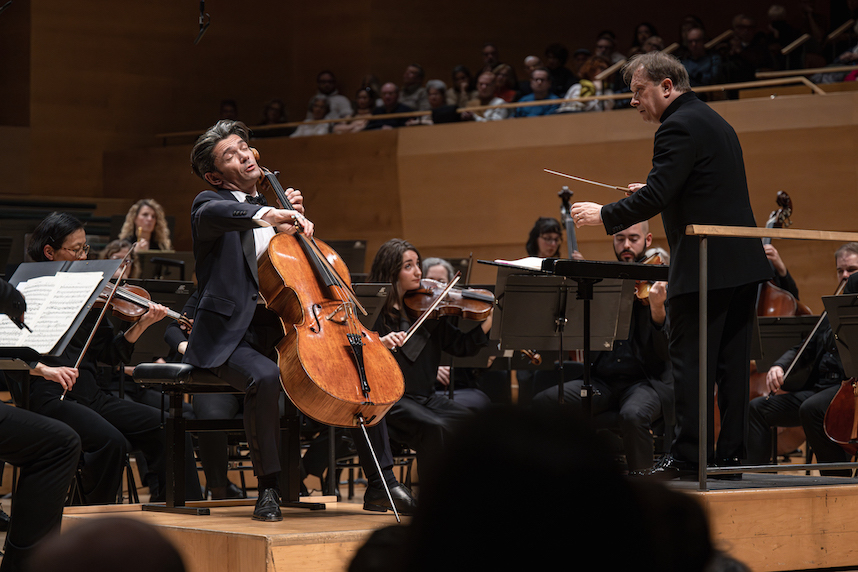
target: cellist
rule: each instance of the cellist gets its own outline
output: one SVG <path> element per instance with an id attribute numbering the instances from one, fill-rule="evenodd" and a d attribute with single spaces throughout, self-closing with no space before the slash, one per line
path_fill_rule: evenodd
<path id="1" fill-rule="evenodd" d="M 771 395 L 758 397 L 750 402 L 748 449 L 748 462 L 753 465 L 767 463 L 771 456 L 771 426 L 785 427 L 802 426 L 806 435 L 808 446 L 812 448 L 819 462 L 847 462 L 848 458 L 842 447 L 826 437 L 823 424 L 826 410 L 839 389 L 845 376 L 842 363 L 835 345 L 829 321 L 825 318 L 799 358 L 796 369 L 810 367 L 810 373 L 807 380 L 799 390 L 781 394 L 774 394 L 784 384 L 784 374 L 796 356 L 802 344 L 795 346 L 774 362 L 766 376 L 766 386 Z M 858 271 L 858 243 L 853 242 L 841 246 L 835 253 L 838 283 L 844 280 Z M 822 471 L 827 476 L 851 476 L 850 470 Z"/>
<path id="2" fill-rule="evenodd" d="M 278 479 L 281 468 L 279 460 L 279 417 L 278 400 L 281 389 L 279 367 L 271 358 L 275 344 L 283 334 L 279 319 L 259 304 L 257 258 L 267 250 L 268 243 L 276 232 L 313 234 L 313 224 L 304 215 L 303 198 L 300 191 L 290 188 L 285 193 L 295 210 L 267 207 L 258 188 L 261 171 L 249 143 L 249 130 L 243 123 L 222 119 L 198 138 L 191 151 L 191 164 L 195 173 L 214 188 L 200 193 L 194 200 L 191 213 L 193 245 L 200 296 L 193 328 L 183 360 L 195 366 L 208 369 L 244 393 L 244 423 L 254 471 L 258 479 L 259 493 L 253 515 L 255 520 L 276 521 L 282 520 Z M 399 513 L 408 515 L 414 510 L 415 502 L 408 489 L 396 482 L 385 420 L 367 429 L 383 473 L 378 474 L 363 436 L 355 435 L 355 442 L 369 483 L 364 500 L 365 510 L 384 511 L 391 508 L 382 484 L 382 478 L 387 482 Z"/>

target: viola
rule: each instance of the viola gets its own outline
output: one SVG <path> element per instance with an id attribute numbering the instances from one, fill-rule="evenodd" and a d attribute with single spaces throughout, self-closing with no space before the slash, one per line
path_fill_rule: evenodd
<path id="1" fill-rule="evenodd" d="M 491 312 L 494 304 L 494 296 L 492 292 L 484 289 L 464 288 L 452 288 L 429 314 L 426 319 L 431 319 L 443 316 L 458 316 L 473 320 L 480 321 L 487 319 Z M 421 316 L 426 313 L 444 292 L 446 284 L 430 279 L 421 279 L 421 288 L 404 293 L 403 301 L 407 312 L 412 318 Z"/>
<path id="2" fill-rule="evenodd" d="M 142 287 L 131 285 L 117 287 L 114 296 L 110 297 L 113 286 L 108 283 L 95 301 L 94 307 L 101 307 L 109 301 L 109 305 L 114 315 L 126 321 L 136 322 L 148 311 L 151 295 Z M 167 316 L 177 321 L 187 332 L 191 332 L 192 322 L 187 317 L 168 309 Z"/>
<path id="3" fill-rule="evenodd" d="M 635 297 L 645 305 L 650 304 L 648 299 L 650 291 L 654 283 L 653 281 L 646 281 L 640 280 L 635 282 Z M 644 264 L 649 264 L 664 265 L 664 262 L 660 254 L 657 252 L 641 262 Z"/>

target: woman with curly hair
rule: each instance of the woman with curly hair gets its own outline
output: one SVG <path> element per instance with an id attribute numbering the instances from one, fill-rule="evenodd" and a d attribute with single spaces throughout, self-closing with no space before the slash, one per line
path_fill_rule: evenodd
<path id="1" fill-rule="evenodd" d="M 163 208 L 154 199 L 141 199 L 130 208 L 127 214 L 118 238 L 127 240 L 131 242 L 138 242 L 137 250 L 173 250 L 170 234 Z"/>

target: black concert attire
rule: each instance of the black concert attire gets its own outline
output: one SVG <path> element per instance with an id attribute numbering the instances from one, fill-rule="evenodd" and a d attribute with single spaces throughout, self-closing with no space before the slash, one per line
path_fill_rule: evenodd
<path id="1" fill-rule="evenodd" d="M 692 92 L 686 92 L 675 99 L 663 113 L 654 141 L 653 167 L 644 186 L 630 196 L 602 208 L 601 213 L 607 233 L 612 234 L 661 213 L 671 253 L 668 316 L 670 327 L 670 351 L 675 385 L 677 429 L 671 452 L 675 460 L 696 465 L 698 457 L 699 295 L 699 237 L 684 235 L 687 224 L 703 224 L 756 227 L 750 203 L 741 148 L 738 138 L 730 125 Z M 758 282 L 771 278 L 771 269 L 759 239 L 708 238 L 708 341 L 709 412 L 714 408 L 714 383 L 718 384 L 721 429 L 717 447 L 719 459 L 744 458 L 748 419 L 750 346 Z M 707 459 L 714 460 L 714 423 L 709 415 Z"/>
<path id="2" fill-rule="evenodd" d="M 256 302 L 259 298 L 255 229 L 261 228 L 254 219 L 264 207 L 239 201 L 231 191 L 202 191 L 195 199 L 192 208 L 192 229 L 199 296 L 193 327 L 183 361 L 211 371 L 244 393 L 243 418 L 255 474 L 259 476 L 273 475 L 281 470 L 279 455 L 280 444 L 279 399 L 281 391 L 279 366 L 273 360 L 273 349 L 284 333 L 278 317 Z M 368 481 L 381 487 L 381 477 L 391 484 L 396 482 L 392 469 L 393 463 L 386 423 L 382 421 L 366 429 L 383 472 L 379 476 L 365 438 L 359 428 L 350 430 Z"/>
<path id="3" fill-rule="evenodd" d="M 591 412 L 597 422 L 599 415 L 608 412 L 617 412 L 624 450 L 629 471 L 641 472 L 652 467 L 654 446 L 652 430 L 653 423 L 664 416 L 667 438 L 672 434 L 670 430 L 674 421 L 674 398 L 668 348 L 668 326 L 652 323 L 649 308 L 635 298 L 628 340 L 616 340 L 611 351 L 595 353 L 591 369 L 591 384 L 598 393 L 592 396 Z M 581 389 L 585 380 L 577 379 L 563 384 L 564 402 L 576 410 L 581 411 Z M 535 407 L 558 406 L 557 378 L 553 387 L 540 392 L 532 399 Z M 558 378 L 559 372 L 544 372 Z"/>
<path id="4" fill-rule="evenodd" d="M 371 130 L 380 129 L 384 127 L 389 127 L 396 128 L 405 126 L 409 118 L 404 117 L 400 118 L 383 118 L 370 120 L 364 130 Z M 399 102 L 392 111 L 388 111 L 385 106 L 378 106 L 372 110 L 372 116 L 398 113 L 405 113 L 415 111 L 412 108 Z"/>
<path id="5" fill-rule="evenodd" d="M 827 437 L 824 428 L 824 418 L 829 405 L 841 387 L 841 383 L 846 377 L 827 316 L 808 344 L 795 366 L 791 375 L 806 376 L 806 381 L 800 389 L 786 393 L 758 397 L 750 402 L 750 425 L 747 461 L 752 464 L 764 464 L 772 459 L 772 427 L 787 427 L 802 426 L 809 446 L 819 462 L 847 462 L 849 457 L 842 447 Z M 779 366 L 786 372 L 801 347 L 801 343 L 785 352 L 772 366 Z M 849 294 L 858 292 L 858 275 L 852 275 L 843 293 Z M 821 473 L 830 476 L 851 476 L 851 470 L 828 470 Z"/>
<path id="6" fill-rule="evenodd" d="M 126 340 L 122 332 L 117 334 L 110 322 L 102 321 L 92 342 L 78 368 L 79 375 L 74 388 L 60 401 L 63 390 L 59 384 L 36 376 L 30 376 L 30 408 L 34 411 L 63 422 L 73 428 L 81 438 L 84 455 L 84 466 L 82 472 L 82 491 L 85 504 L 103 504 L 116 502 L 123 464 L 128 450 L 139 450 L 143 454 L 152 473 L 147 483 L 154 494 L 166 491 L 165 444 L 165 433 L 161 423 L 161 413 L 158 409 L 131 401 L 120 399 L 102 390 L 97 384 L 98 362 L 114 365 L 129 362 L 134 345 Z M 89 313 L 63 353 L 56 358 L 45 356 L 41 361 L 47 365 L 73 367 L 98 317 L 98 310 Z M 199 499 L 199 483 L 195 472 L 188 483 L 196 483 L 196 495 L 192 486 L 188 488 L 190 499 Z"/>
<path id="7" fill-rule="evenodd" d="M 70 427 L 56 420 L 16 407 L 0 403 L 0 459 L 19 468 L 20 474 L 13 497 L 12 513 L 13 517 L 7 534 L 0 572 L 15 572 L 25 569 L 27 559 L 38 549 L 39 543 L 48 534 L 59 530 L 65 499 L 80 457 L 80 438 Z M 24 299 L 16 289 L 0 279 L 0 312 L 19 318 L 25 309 Z"/>
<path id="8" fill-rule="evenodd" d="M 391 408 L 386 417 L 391 437 L 396 441 L 414 449 L 424 464 L 434 462 L 443 452 L 444 442 L 457 421 L 471 415 L 470 409 L 443 395 L 436 394 L 435 383 L 442 352 L 458 357 L 466 357 L 474 355 L 488 343 L 488 338 L 479 325 L 466 333 L 455 326 L 451 317 L 443 317 L 436 320 L 426 320 L 408 342 L 394 353 L 405 380 L 405 395 Z M 388 316 L 381 316 L 375 328 L 381 337 L 393 331 L 407 331 L 411 324 L 405 319 L 398 319 Z"/>

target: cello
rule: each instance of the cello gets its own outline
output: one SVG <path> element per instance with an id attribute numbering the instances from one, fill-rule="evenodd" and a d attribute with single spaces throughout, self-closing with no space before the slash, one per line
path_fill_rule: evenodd
<path id="1" fill-rule="evenodd" d="M 350 287 L 351 281 L 347 267 L 334 250 L 323 242 L 300 234 L 277 233 L 271 240 L 267 250 L 259 259 L 258 273 L 260 293 L 268 308 L 279 316 L 286 336 L 276 346 L 283 389 L 297 408 L 309 417 L 323 424 L 340 427 L 370 426 L 378 423 L 404 393 L 404 378 L 395 359 L 376 333 L 365 329 L 357 318 L 356 312 L 363 309 Z M 284 208 L 292 208 L 280 183 L 271 171 L 261 166 L 265 186 L 273 190 Z"/>

